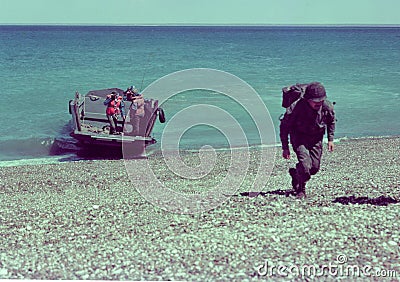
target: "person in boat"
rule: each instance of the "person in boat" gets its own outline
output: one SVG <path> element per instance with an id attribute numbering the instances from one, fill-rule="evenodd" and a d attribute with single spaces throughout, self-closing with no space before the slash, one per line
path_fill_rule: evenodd
<path id="1" fill-rule="evenodd" d="M 135 88 L 131 86 L 129 97 L 127 92 L 127 99 L 131 99 L 128 101 L 132 101 L 132 103 L 130 107 L 130 118 L 133 129 L 132 134 L 135 136 L 141 135 L 140 128 L 140 124 L 141 118 L 143 118 L 145 114 L 144 105 L 145 103 L 143 95 Z"/>
<path id="2" fill-rule="evenodd" d="M 108 120 L 110 124 L 110 134 L 119 134 L 121 133 L 117 131 L 118 126 L 117 128 L 118 115 L 120 114 L 124 122 L 125 120 L 125 107 L 123 99 L 124 98 L 117 93 L 118 92 L 113 91 L 112 93 L 106 96 L 106 101 L 105 99 L 104 104 L 107 108 L 106 109 L 106 115 Z"/>
<path id="3" fill-rule="evenodd" d="M 124 101 L 131 101 L 133 100 L 134 92 L 133 94 L 133 89 L 135 89 L 135 86 L 130 86 L 124 93 Z"/>

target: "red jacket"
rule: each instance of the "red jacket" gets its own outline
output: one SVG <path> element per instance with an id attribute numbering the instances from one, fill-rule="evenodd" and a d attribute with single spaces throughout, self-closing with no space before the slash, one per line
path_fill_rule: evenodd
<path id="1" fill-rule="evenodd" d="M 114 100 L 108 99 L 103 103 L 107 105 L 106 112 L 107 115 L 111 115 L 123 113 L 123 106 L 122 97 L 118 97 L 118 100 Z M 122 112 L 120 110 L 121 108 Z"/>

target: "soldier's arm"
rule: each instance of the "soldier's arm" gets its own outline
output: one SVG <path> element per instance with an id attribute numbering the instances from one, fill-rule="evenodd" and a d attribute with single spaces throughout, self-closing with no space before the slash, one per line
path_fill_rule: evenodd
<path id="1" fill-rule="evenodd" d="M 289 135 L 291 124 L 291 114 L 290 114 L 286 112 L 283 118 L 280 123 L 280 138 L 283 150 L 289 150 Z"/>
<path id="2" fill-rule="evenodd" d="M 280 137 L 282 145 L 282 149 L 288 151 L 289 149 L 289 134 L 293 126 L 293 123 L 296 118 L 297 113 L 299 107 L 297 107 L 298 103 L 298 101 L 294 102 L 291 106 L 287 108 L 283 118 L 281 119 L 280 128 Z"/>
<path id="3" fill-rule="evenodd" d="M 106 99 L 103 103 L 106 107 L 111 101 L 112 100 L 110 96 L 109 98 L 108 95 Z"/>
<path id="4" fill-rule="evenodd" d="M 327 118 L 327 133 L 328 141 L 333 141 L 334 139 L 334 135 L 336 122 L 335 113 L 333 106 L 333 105 L 329 107 Z"/>
<path id="5" fill-rule="evenodd" d="M 326 106 L 327 104 L 326 119 L 327 117 L 326 123 L 327 121 L 327 127 L 328 147 L 328 151 L 333 152 L 334 150 L 334 142 L 333 144 L 334 137 L 335 125 L 336 121 L 334 109 L 333 104 L 328 101 L 327 100 Z"/>

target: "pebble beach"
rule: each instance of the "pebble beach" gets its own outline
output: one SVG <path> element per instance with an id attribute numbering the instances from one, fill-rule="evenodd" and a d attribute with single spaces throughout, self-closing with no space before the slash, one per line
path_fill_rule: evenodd
<path id="1" fill-rule="evenodd" d="M 168 212 L 149 202 L 132 186 L 132 182 L 125 169 L 124 160 L 92 160 L 40 165 L 26 165 L 0 168 L 0 279 L 157 280 L 224 281 L 283 280 L 337 280 L 398 281 L 400 277 L 400 234 L 399 230 L 400 210 L 400 136 L 343 140 L 337 143 L 334 152 L 330 153 L 324 148 L 321 170 L 307 184 L 307 199 L 299 200 L 285 193 L 292 187 L 288 168 L 295 165 L 295 153 L 290 161 L 282 159 L 280 148 L 276 149 L 273 171 L 261 192 L 254 198 L 249 187 L 255 173 L 251 166 L 243 182 L 225 202 L 211 210 L 193 214 L 177 214 Z M 149 156 L 153 172 L 160 180 L 183 193 L 195 193 L 206 189 L 229 167 L 229 152 L 217 152 L 218 160 L 207 179 L 191 182 L 170 172 L 159 155 Z M 187 153 L 182 156 L 188 166 L 196 166 L 199 161 L 197 154 Z M 252 164 L 256 163 L 260 148 L 249 151 Z M 333 271 L 328 271 L 327 265 L 339 266 Z M 146 160 L 129 160 L 139 165 Z M 355 274 L 355 266 L 362 271 Z"/>

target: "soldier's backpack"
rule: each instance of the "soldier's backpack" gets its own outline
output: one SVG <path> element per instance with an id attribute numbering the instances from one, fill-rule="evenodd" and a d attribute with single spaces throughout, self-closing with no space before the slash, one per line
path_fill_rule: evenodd
<path id="1" fill-rule="evenodd" d="M 282 107 L 286 108 L 290 107 L 293 103 L 297 101 L 304 96 L 306 88 L 309 84 L 301 84 L 297 83 L 297 84 L 287 87 L 282 88 Z"/>

